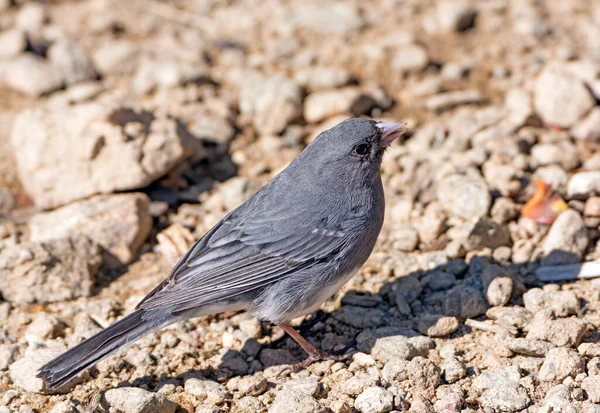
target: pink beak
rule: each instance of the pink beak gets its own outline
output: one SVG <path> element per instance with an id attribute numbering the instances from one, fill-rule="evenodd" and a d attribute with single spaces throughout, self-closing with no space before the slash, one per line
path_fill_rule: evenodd
<path id="1" fill-rule="evenodd" d="M 406 127 L 406 123 L 402 122 L 378 122 L 376 125 L 382 133 L 382 142 L 383 146 L 387 147 L 396 139 L 402 135 L 408 130 Z"/>

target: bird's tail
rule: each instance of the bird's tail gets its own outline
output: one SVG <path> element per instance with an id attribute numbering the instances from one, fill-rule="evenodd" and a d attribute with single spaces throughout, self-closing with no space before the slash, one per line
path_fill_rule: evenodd
<path id="1" fill-rule="evenodd" d="M 92 367 L 101 360 L 131 344 L 138 339 L 176 320 L 169 316 L 167 311 L 161 309 L 148 311 L 144 310 L 137 310 L 63 353 L 40 368 L 36 375 L 43 379 L 48 389 L 55 389 L 61 387 L 80 373 Z"/>

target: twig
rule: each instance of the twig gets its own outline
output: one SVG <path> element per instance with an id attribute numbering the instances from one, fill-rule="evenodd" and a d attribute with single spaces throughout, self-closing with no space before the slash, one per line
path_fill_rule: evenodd
<path id="1" fill-rule="evenodd" d="M 497 325 L 492 323 L 483 322 L 471 319 L 467 319 L 464 324 L 472 328 L 488 332 L 495 333 L 501 333 L 506 332 L 512 335 L 516 335 L 517 333 L 516 329 L 513 331 L 502 326 Z"/>
<path id="2" fill-rule="evenodd" d="M 600 262 L 593 261 L 595 262 L 588 262 L 580 264 L 573 264 L 553 266 L 544 266 L 537 269 L 536 274 L 540 281 L 560 281 L 564 280 L 587 279 L 600 277 Z"/>

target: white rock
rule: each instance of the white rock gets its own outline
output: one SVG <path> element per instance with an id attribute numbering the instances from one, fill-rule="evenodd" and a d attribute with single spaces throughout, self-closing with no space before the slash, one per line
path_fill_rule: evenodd
<path id="1" fill-rule="evenodd" d="M 583 195 L 588 196 L 593 193 L 600 194 L 600 171 L 590 171 L 588 172 L 583 172 L 575 173 L 568 182 L 567 189 L 567 197 L 572 198 L 578 195 Z"/>
<path id="2" fill-rule="evenodd" d="M 48 18 L 48 13 L 46 7 L 38 3 L 26 3 L 19 11 L 16 17 L 15 22 L 18 28 L 31 32 L 36 32 L 40 30 L 46 22 Z"/>
<path id="3" fill-rule="evenodd" d="M 575 377 L 576 375 L 585 371 L 585 361 L 583 357 L 573 349 L 561 347 L 557 347 L 548 351 L 544 362 L 539 372 L 538 377 L 541 381 L 560 381 L 570 376 Z"/>
<path id="4" fill-rule="evenodd" d="M 272 413 L 325 413 L 329 411 L 319 404 L 314 398 L 309 395 L 291 390 L 279 392 L 274 402 L 267 412 Z"/>
<path id="5" fill-rule="evenodd" d="M 534 105 L 537 112 L 540 116 L 547 124 L 565 128 L 573 126 L 589 112 L 595 103 L 593 98 L 585 86 L 582 80 L 556 65 L 547 65 L 542 71 L 538 77 L 535 84 L 535 90 Z"/>
<path id="6" fill-rule="evenodd" d="M 410 72 L 422 71 L 427 65 L 429 60 L 426 50 L 422 47 L 417 45 L 408 45 L 402 47 L 396 51 L 392 60 L 392 68 L 402 74 Z"/>
<path id="7" fill-rule="evenodd" d="M 206 401 L 213 404 L 220 404 L 231 398 L 231 396 L 225 386 L 213 381 L 195 378 L 191 378 L 185 381 L 185 391 L 199 398 L 202 402 Z"/>
<path id="8" fill-rule="evenodd" d="M 25 34 L 22 30 L 16 29 L 0 32 L 0 59 L 5 59 L 13 57 L 25 51 L 27 46 L 27 39 Z"/>
<path id="9" fill-rule="evenodd" d="M 9 372 L 10 377 L 15 385 L 27 391 L 39 393 L 47 391 L 44 381 L 36 376 L 37 370 L 43 365 L 62 353 L 64 349 L 54 348 L 39 348 L 41 349 L 28 350 L 23 357 L 10 365 Z M 52 392 L 53 393 L 64 393 L 68 391 L 81 380 L 75 379 Z"/>
<path id="10" fill-rule="evenodd" d="M 42 58 L 29 53 L 25 53 L 9 62 L 4 69 L 4 81 L 7 86 L 17 91 L 34 96 L 38 96 L 52 92 L 61 88 L 64 86 L 64 77 L 61 71 Z"/>
<path id="11" fill-rule="evenodd" d="M 466 219 L 470 219 L 484 216 L 488 212 L 491 202 L 491 196 L 484 180 L 461 175 L 451 175 L 438 182 L 436 189 L 436 193 L 442 207 L 450 216 L 457 216 Z"/>
<path id="12" fill-rule="evenodd" d="M 545 256 L 542 260 L 542 264 L 549 265 L 566 264 L 579 262 L 588 246 L 589 241 L 585 224 L 582 217 L 577 211 L 571 209 L 561 213 L 553 224 L 544 241 L 542 247 Z"/>
<path id="13" fill-rule="evenodd" d="M 311 91 L 315 91 L 339 88 L 348 84 L 352 78 L 351 73 L 346 69 L 342 67 L 324 66 L 318 66 L 297 71 L 295 74 L 294 79 L 300 84 L 304 86 Z"/>
<path id="14" fill-rule="evenodd" d="M 303 27 L 319 33 L 331 35 L 344 33 L 360 29 L 364 24 L 364 20 L 359 13 L 356 6 L 348 3 L 340 2 L 332 2 L 316 5 L 304 5 L 301 1 L 291 11 L 291 15 L 285 24 L 294 26 Z"/>
<path id="15" fill-rule="evenodd" d="M 252 116 L 254 127 L 262 134 L 276 134 L 282 132 L 288 124 L 300 116 L 302 111 L 302 91 L 297 83 L 280 75 L 265 77 L 258 74 L 254 74 L 246 77 L 240 91 L 240 111 L 244 114 Z"/>
<path id="16" fill-rule="evenodd" d="M 65 108 L 43 108 L 23 111 L 14 121 L 11 138 L 17 160 L 18 170 L 21 181 L 37 206 L 44 209 L 56 207 L 75 200 L 99 193 L 106 193 L 143 187 L 165 174 L 187 155 L 188 144 L 193 144 L 178 132 L 177 121 L 163 116 L 156 117 L 151 113 L 122 107 L 116 102 L 96 102 Z M 69 148 L 69 156 L 65 157 L 64 148 Z"/>
<path id="17" fill-rule="evenodd" d="M 199 79 L 206 75 L 205 69 L 201 66 L 197 64 L 189 64 L 171 60 L 162 60 L 158 61 L 143 61 L 139 66 L 133 80 L 133 86 L 136 91 L 141 94 L 150 92 L 158 88 L 173 88 L 194 80 Z"/>
<path id="18" fill-rule="evenodd" d="M 357 396 L 355 403 L 355 409 L 362 413 L 386 413 L 391 411 L 393 407 L 393 397 L 391 393 L 382 387 L 370 387 Z"/>
<path id="19" fill-rule="evenodd" d="M 582 120 L 571 129 L 571 134 L 574 138 L 582 140 L 595 141 L 600 141 L 600 108 L 596 107 Z"/>
<path id="20" fill-rule="evenodd" d="M 105 392 L 102 397 L 102 402 L 118 412 L 135 413 L 174 413 L 177 407 L 177 404 L 169 400 L 164 396 L 160 394 L 150 392 L 141 388 L 125 387 L 111 389 Z"/>
<path id="21" fill-rule="evenodd" d="M 477 12 L 471 5 L 464 1 L 458 0 L 440 1 L 435 11 L 425 20 L 424 25 L 425 30 L 432 34 L 459 32 L 466 30 L 472 27 L 475 23 Z"/>
<path id="22" fill-rule="evenodd" d="M 133 258 L 152 229 L 152 219 L 149 213 L 150 199 L 142 192 L 132 194 L 101 195 L 73 203 L 53 211 L 34 215 L 29 222 L 32 241 L 44 241 L 81 234 L 95 241 L 124 264 L 129 263 Z"/>
<path id="23" fill-rule="evenodd" d="M 349 112 L 353 104 L 356 102 L 360 95 L 359 89 L 354 87 L 343 88 L 339 90 L 316 92 L 308 95 L 305 101 L 304 112 L 304 118 L 309 122 L 318 122 L 333 116 L 343 113 Z"/>
<path id="24" fill-rule="evenodd" d="M 69 85 L 88 80 L 94 80 L 97 76 L 96 71 L 92 64 L 91 60 L 80 46 L 72 40 L 65 39 L 54 42 L 48 50 L 47 55 L 49 62 L 60 71 L 66 84 Z"/>
<path id="25" fill-rule="evenodd" d="M 431 96 L 425 100 L 424 105 L 428 110 L 437 111 L 441 111 L 468 104 L 474 104 L 483 102 L 485 99 L 479 90 L 471 89 L 466 90 L 462 90 L 447 92 Z"/>

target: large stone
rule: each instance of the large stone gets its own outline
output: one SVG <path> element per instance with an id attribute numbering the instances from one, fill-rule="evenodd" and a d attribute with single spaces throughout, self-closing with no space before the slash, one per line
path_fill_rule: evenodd
<path id="1" fill-rule="evenodd" d="M 177 408 L 177 404 L 167 399 L 164 395 L 150 392 L 140 388 L 124 387 L 107 390 L 102 397 L 102 404 L 112 411 L 127 413 L 174 413 Z"/>
<path id="2" fill-rule="evenodd" d="M 44 209 L 53 208 L 91 195 L 144 187 L 165 174 L 186 156 L 186 144 L 194 141 L 178 124 L 176 120 L 165 116 L 155 117 L 153 113 L 122 107 L 115 102 L 95 102 L 83 104 L 70 108 L 62 107 L 55 109 L 48 107 L 24 111 L 15 119 L 11 136 L 21 181 L 37 206 Z"/>
<path id="3" fill-rule="evenodd" d="M 290 122 L 300 117 L 302 110 L 302 92 L 300 86 L 294 81 L 279 75 L 268 77 L 259 74 L 255 74 L 247 77 L 240 90 L 240 111 L 244 114 L 252 117 L 254 127 L 262 134 L 277 134 L 282 132 Z"/>
<path id="4" fill-rule="evenodd" d="M 311 396 L 304 393 L 293 390 L 280 391 L 273 404 L 269 409 L 269 413 L 324 413 L 329 411 L 322 406 Z"/>
<path id="5" fill-rule="evenodd" d="M 356 398 L 355 405 L 355 409 L 362 413 L 386 413 L 391 411 L 393 407 L 393 395 L 387 390 L 381 387 L 370 387 L 363 392 Z"/>
<path id="6" fill-rule="evenodd" d="M 576 350 L 562 347 L 557 347 L 548 351 L 547 355 L 538 375 L 538 378 L 543 381 L 561 381 L 567 377 L 571 376 L 573 377 L 585 371 L 585 359 Z"/>
<path id="7" fill-rule="evenodd" d="M 29 223 L 32 241 L 43 241 L 72 236 L 79 234 L 86 236 L 99 244 L 122 263 L 128 263 L 133 259 L 152 228 L 152 219 L 148 211 L 150 202 L 149 198 L 142 192 L 132 194 L 100 195 L 68 205 L 54 211 L 38 214 L 32 217 Z"/>
<path id="8" fill-rule="evenodd" d="M 466 219 L 477 218 L 486 215 L 490 207 L 491 201 L 491 196 L 484 180 L 461 175 L 452 175 L 445 178 L 438 183 L 436 191 L 438 199 L 446 212 L 452 216 L 457 216 Z"/>
<path id="9" fill-rule="evenodd" d="M 44 303 L 68 300 L 90 295 L 94 282 L 96 272 L 101 262 L 100 249 L 97 244 L 85 237 L 59 239 L 46 242 L 28 242 L 5 248 L 0 252 L 0 291 L 5 300 L 15 303 Z"/>
<path id="10" fill-rule="evenodd" d="M 535 94 L 534 103 L 536 111 L 544 121 L 548 124 L 566 128 L 573 126 L 589 112 L 595 104 L 594 99 L 584 84 L 582 80 L 557 65 L 552 64 L 545 67 L 539 75 L 535 84 Z"/>
<path id="11" fill-rule="evenodd" d="M 2 82 L 12 89 L 33 96 L 40 96 L 58 90 L 64 86 L 64 77 L 60 69 L 51 65 L 48 61 L 36 55 L 27 53 L 23 54 L 9 62 L 3 71 L 3 78 Z"/>
<path id="12" fill-rule="evenodd" d="M 38 369 L 45 364 L 62 353 L 65 350 L 58 348 L 41 348 L 28 350 L 23 357 L 11 364 L 9 370 L 9 374 L 11 379 L 15 385 L 29 392 L 35 392 L 37 393 L 48 392 L 44 381 L 36 376 Z M 53 389 L 52 393 L 64 393 L 68 391 L 81 380 L 75 379 L 57 389 Z"/>

